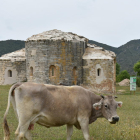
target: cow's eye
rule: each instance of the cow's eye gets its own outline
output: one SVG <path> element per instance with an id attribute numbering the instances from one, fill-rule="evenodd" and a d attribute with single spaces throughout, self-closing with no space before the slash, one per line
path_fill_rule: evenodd
<path id="1" fill-rule="evenodd" d="M 105 108 L 109 107 L 106 105 L 105 105 L 104 104 Z"/>

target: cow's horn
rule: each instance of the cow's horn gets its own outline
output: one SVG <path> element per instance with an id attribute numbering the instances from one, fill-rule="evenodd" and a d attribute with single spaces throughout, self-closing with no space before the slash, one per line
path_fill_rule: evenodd
<path id="1" fill-rule="evenodd" d="M 103 95 L 99 95 L 104 99 L 105 97 Z"/>

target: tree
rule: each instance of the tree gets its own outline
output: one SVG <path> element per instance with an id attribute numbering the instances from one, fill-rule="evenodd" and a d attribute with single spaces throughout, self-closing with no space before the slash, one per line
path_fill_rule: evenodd
<path id="1" fill-rule="evenodd" d="M 117 62 L 116 65 L 116 77 L 120 72 L 120 66 Z"/>
<path id="2" fill-rule="evenodd" d="M 120 73 L 117 77 L 117 82 L 121 81 L 125 79 L 130 79 L 130 74 L 126 71 L 128 70 L 125 70 L 121 72 Z"/>
<path id="3" fill-rule="evenodd" d="M 136 62 L 138 63 L 135 63 L 133 68 L 136 73 L 137 71 L 137 76 L 140 76 L 140 61 Z"/>

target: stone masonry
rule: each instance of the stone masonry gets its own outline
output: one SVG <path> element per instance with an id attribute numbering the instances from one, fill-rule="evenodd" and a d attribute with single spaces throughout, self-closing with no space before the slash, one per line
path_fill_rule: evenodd
<path id="1" fill-rule="evenodd" d="M 106 50 L 93 44 L 92 45 L 88 44 L 88 39 L 82 36 L 69 32 L 64 32 L 55 29 L 55 30 L 48 31 L 38 34 L 32 36 L 27 39 L 25 43 L 25 49 L 20 50 L 15 52 L 4 55 L 0 58 L 0 85 L 12 84 L 19 81 L 26 81 L 39 83 L 60 85 L 58 84 L 67 85 L 78 85 L 89 86 L 95 91 L 105 93 L 115 93 L 116 71 L 116 57 L 115 53 Z"/>
<path id="2" fill-rule="evenodd" d="M 74 83 L 78 84 L 78 85 L 82 83 L 82 58 L 87 43 L 87 39 L 83 37 L 71 33 L 67 33 L 57 30 L 53 30 L 51 31 L 45 32 L 41 34 L 35 35 L 32 37 L 27 39 L 25 47 L 26 49 L 26 63 L 27 77 L 28 81 L 34 81 L 38 83 L 45 83 L 58 84 L 73 85 Z M 50 69 L 51 65 L 55 67 L 55 75 L 53 76 L 50 75 Z M 30 68 L 33 67 L 33 76 L 30 75 Z M 75 67 L 76 71 L 76 73 L 74 76 L 73 71 Z"/>
<path id="3" fill-rule="evenodd" d="M 23 50 L 19 50 L 15 52 L 4 55 L 1 57 L 0 58 L 0 84 L 2 85 L 11 84 L 15 83 L 19 81 L 26 81 L 26 68 L 25 53 L 25 49 L 21 49 Z M 11 76 L 7 73 L 10 71 L 11 71 Z"/>
<path id="4" fill-rule="evenodd" d="M 95 45 L 89 45 L 86 50 L 84 55 L 83 56 L 83 85 L 90 85 L 95 91 L 107 93 L 115 93 L 115 89 L 116 75 L 115 76 L 116 70 L 116 59 L 115 53 L 108 51 L 107 51 L 100 47 L 98 47 Z"/>

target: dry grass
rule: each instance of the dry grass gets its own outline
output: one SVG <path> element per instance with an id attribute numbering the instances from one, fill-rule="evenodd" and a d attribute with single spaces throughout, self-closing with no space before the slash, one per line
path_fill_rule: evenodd
<path id="1" fill-rule="evenodd" d="M 122 90 L 126 91 L 118 95 L 118 101 L 122 101 L 123 102 L 123 106 L 117 110 L 119 117 L 120 115 L 120 119 L 119 123 L 113 125 L 109 124 L 109 122 L 103 118 L 100 118 L 95 122 L 90 125 L 90 133 L 91 139 L 100 140 L 140 140 L 140 92 L 140 88 L 137 89 L 136 95 L 130 95 L 129 88 L 130 87 L 121 87 L 117 86 L 117 91 Z M 32 131 L 33 135 L 33 140 L 66 140 L 66 126 L 59 127 L 55 128 L 48 128 L 50 129 L 41 126 L 35 125 L 35 130 Z M 0 121 L 0 125 L 2 126 L 2 121 L 4 113 L 6 109 L 7 103 L 7 97 L 10 86 L 0 86 L 0 117 L 1 115 Z M 12 108 L 11 106 L 7 119 L 10 127 L 11 135 L 11 140 L 15 139 L 14 138 L 14 132 L 17 126 L 17 121 L 14 113 Z M 74 128 L 74 131 L 72 136 L 72 140 L 84 140 L 82 132 Z M 1 127 L 0 128 L 0 140 L 4 139 L 3 138 L 3 132 L 2 127 Z"/>

